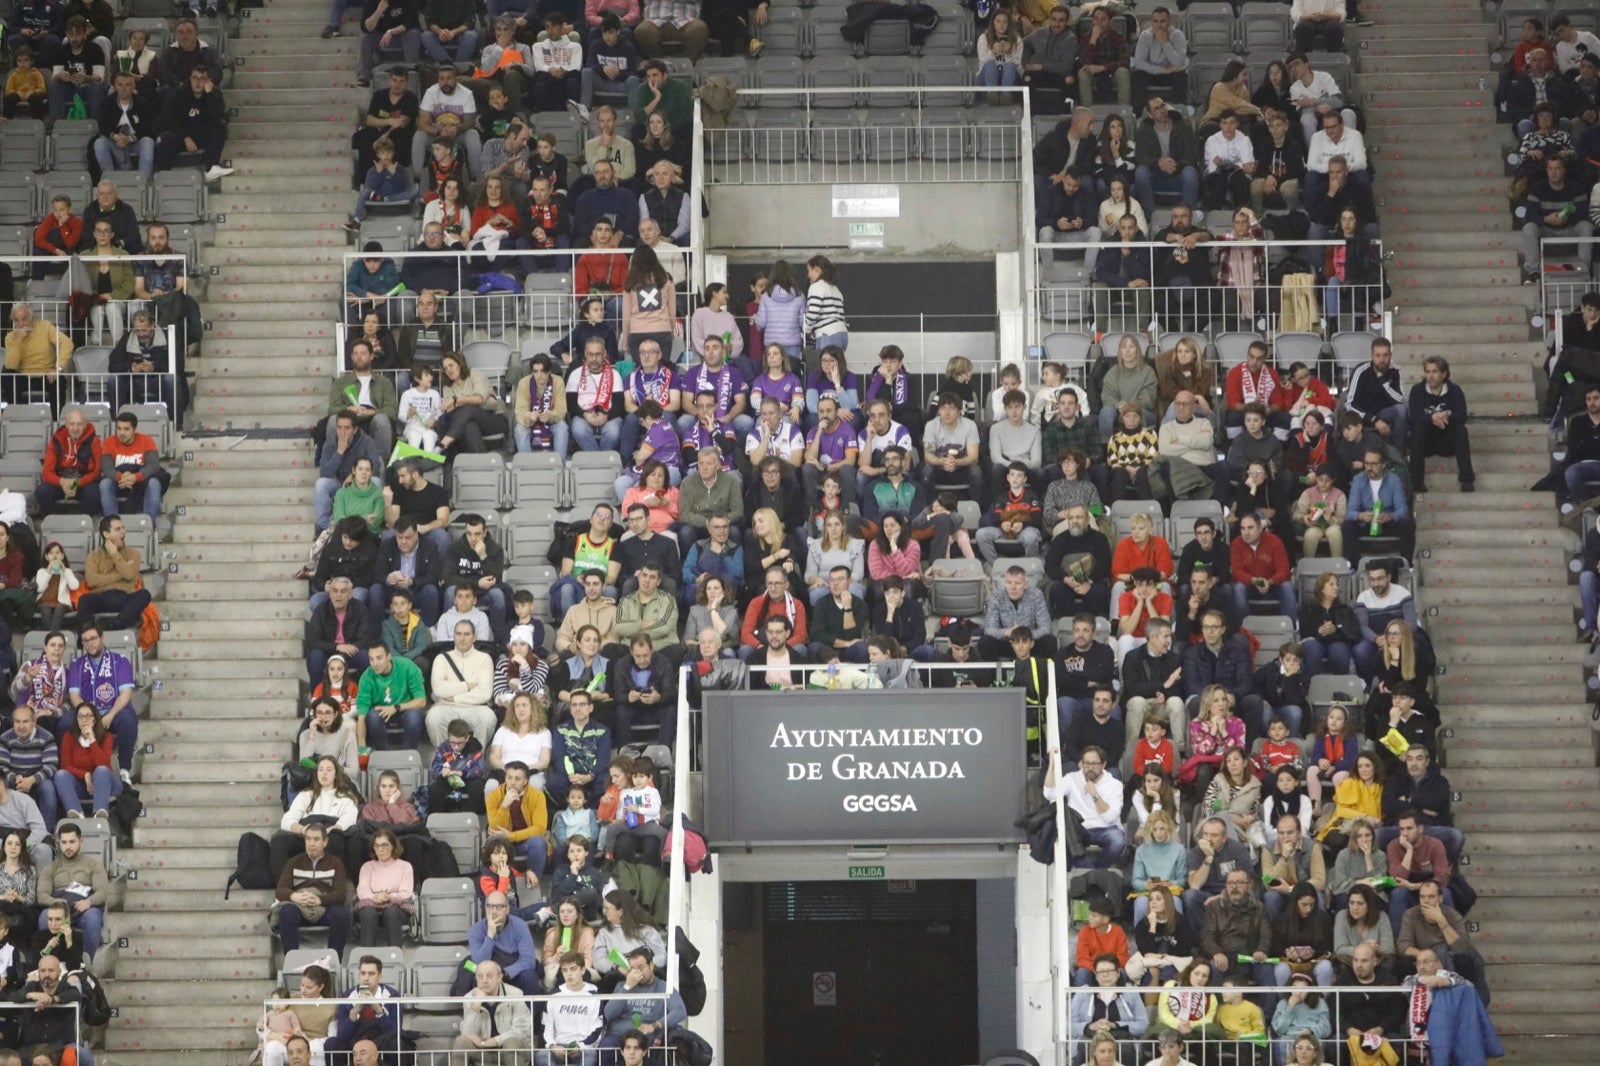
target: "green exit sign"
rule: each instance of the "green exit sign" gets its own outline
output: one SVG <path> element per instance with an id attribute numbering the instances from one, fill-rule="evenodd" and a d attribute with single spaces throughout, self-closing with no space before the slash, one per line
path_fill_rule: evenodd
<path id="1" fill-rule="evenodd" d="M 848 880 L 884 880 L 886 875 L 884 865 L 853 865 L 848 867 Z"/>
<path id="2" fill-rule="evenodd" d="M 853 238 L 868 237 L 883 237 L 885 233 L 885 224 L 880 222 L 851 222 L 849 226 L 849 236 Z"/>

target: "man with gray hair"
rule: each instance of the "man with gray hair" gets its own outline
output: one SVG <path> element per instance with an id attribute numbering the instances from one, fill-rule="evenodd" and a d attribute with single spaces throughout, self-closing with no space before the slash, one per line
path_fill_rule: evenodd
<path id="1" fill-rule="evenodd" d="M 323 678 L 328 659 L 335 654 L 343 656 L 352 675 L 362 672 L 368 664 L 366 648 L 379 637 L 379 627 L 376 619 L 363 603 L 354 597 L 354 585 L 348 577 L 336 577 L 326 583 L 326 600 L 313 604 L 309 620 L 305 624 L 305 641 L 308 676 L 314 679 Z"/>
<path id="2" fill-rule="evenodd" d="M 526 1050 L 532 1047 L 533 1018 L 528 1003 L 512 996 L 520 990 L 506 988 L 502 967 L 492 959 L 477 963 L 474 987 L 463 996 L 462 1021 L 450 1060 L 451 1066 L 483 1065 L 496 1066 L 502 1062 L 525 1061 L 516 1055 L 502 1055 L 499 1049 Z"/>

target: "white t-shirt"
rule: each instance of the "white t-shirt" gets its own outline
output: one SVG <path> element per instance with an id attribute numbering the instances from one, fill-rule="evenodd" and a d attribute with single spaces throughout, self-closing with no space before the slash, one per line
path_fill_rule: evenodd
<path id="1" fill-rule="evenodd" d="M 659 821 L 662 809 L 662 802 L 659 790 L 651 785 L 641 789 L 626 789 L 620 793 L 619 811 L 624 815 L 630 810 L 635 811 L 643 822 Z"/>
<path id="2" fill-rule="evenodd" d="M 1292 102 L 1299 107 L 1307 107 L 1327 99 L 1342 96 L 1339 87 L 1331 74 L 1325 71 L 1313 71 L 1311 85 L 1306 85 L 1298 79 L 1291 79 L 1287 90 Z"/>
<path id="3" fill-rule="evenodd" d="M 473 93 L 458 83 L 453 93 L 445 94 L 437 84 L 429 88 L 424 94 L 420 104 L 420 110 L 436 117 L 442 114 L 454 114 L 460 116 L 463 120 L 475 117 L 476 105 Z"/>
<path id="4" fill-rule="evenodd" d="M 518 735 L 502 725 L 491 738 L 491 748 L 497 746 L 501 747 L 502 765 L 515 761 L 523 762 L 530 767 L 530 783 L 535 787 L 543 787 L 544 772 L 536 769 L 536 764 L 543 752 L 551 749 L 551 733 L 547 728 L 525 735 Z"/>

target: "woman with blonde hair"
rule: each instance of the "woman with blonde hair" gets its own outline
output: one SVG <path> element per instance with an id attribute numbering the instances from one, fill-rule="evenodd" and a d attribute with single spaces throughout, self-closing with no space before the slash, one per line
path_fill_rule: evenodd
<path id="1" fill-rule="evenodd" d="M 1213 415 L 1211 400 L 1216 388 L 1216 375 L 1205 358 L 1203 348 L 1192 336 L 1179 337 L 1171 349 L 1158 353 L 1155 370 L 1157 381 L 1158 405 L 1162 420 L 1166 421 L 1174 400 L 1179 393 L 1187 391 L 1194 395 L 1197 415 L 1209 418 Z"/>

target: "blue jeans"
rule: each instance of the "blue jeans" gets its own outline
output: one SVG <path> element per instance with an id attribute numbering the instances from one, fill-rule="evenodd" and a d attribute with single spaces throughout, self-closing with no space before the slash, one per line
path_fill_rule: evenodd
<path id="1" fill-rule="evenodd" d="M 379 57 L 381 33 L 365 32 L 361 36 L 359 45 L 357 75 L 359 80 L 371 80 L 374 65 Z M 421 32 L 413 27 L 402 31 L 399 35 L 400 48 L 406 67 L 414 67 L 421 59 Z M 393 50 L 392 44 L 389 50 Z"/>
<path id="2" fill-rule="evenodd" d="M 597 93 L 609 99 L 628 99 L 640 82 L 637 76 L 630 76 L 620 81 L 612 81 L 601 77 L 599 72 L 585 66 L 580 75 L 580 103 L 586 108 L 592 107 L 594 97 Z"/>
<path id="3" fill-rule="evenodd" d="M 542 835 L 536 835 L 514 846 L 526 869 L 539 876 L 543 874 L 546 864 L 548 847 L 546 838 Z"/>
<path id="4" fill-rule="evenodd" d="M 1198 171 L 1192 166 L 1181 166 L 1176 174 L 1168 174 L 1155 167 L 1140 165 L 1135 172 L 1135 182 L 1150 190 L 1151 194 L 1177 195 L 1182 203 L 1192 206 L 1199 205 L 1200 189 L 1200 179 Z"/>
<path id="5" fill-rule="evenodd" d="M 1021 83 L 1020 67 L 1015 63 L 1003 63 L 992 59 L 984 63 L 978 74 L 978 81 L 980 85 L 991 87 L 1006 86 L 1015 86 Z"/>
<path id="6" fill-rule="evenodd" d="M 1100 854 L 1085 857 L 1083 864 L 1095 868 L 1105 869 L 1116 865 L 1121 861 L 1121 854 L 1126 845 L 1126 835 L 1121 826 L 1083 830 L 1085 841 L 1100 846 Z"/>
<path id="7" fill-rule="evenodd" d="M 550 593 L 553 618 L 558 623 L 572 607 L 585 597 L 581 583 L 576 576 L 568 574 L 559 578 L 551 588 Z M 617 589 L 608 585 L 603 592 L 605 596 L 614 601 L 618 598 Z"/>
<path id="8" fill-rule="evenodd" d="M 1286 705 L 1274 708 L 1264 704 L 1262 709 L 1261 724 L 1262 734 L 1265 734 L 1268 723 L 1275 717 L 1281 717 L 1288 726 L 1291 736 L 1298 737 L 1303 736 L 1302 727 L 1304 715 L 1303 709 L 1295 705 Z"/>
<path id="9" fill-rule="evenodd" d="M 314 516 L 315 528 L 319 532 L 331 524 L 334 497 L 341 485 L 339 479 L 319 477 L 315 482 L 314 493 Z"/>
<path id="10" fill-rule="evenodd" d="M 424 31 L 421 36 L 422 50 L 437 63 L 444 64 L 452 62 L 470 62 L 476 57 L 479 34 L 476 30 L 468 29 L 451 42 L 456 54 L 452 57 L 444 42 L 433 31 Z"/>
<path id="11" fill-rule="evenodd" d="M 84 799 L 90 799 L 93 805 L 88 809 L 93 812 L 108 810 L 110 800 L 122 791 L 122 784 L 118 775 L 109 767 L 96 767 L 92 772 L 90 781 L 86 783 L 64 770 L 58 770 L 50 781 L 53 802 L 59 801 L 59 813 L 80 816 L 84 810 Z M 41 801 L 40 805 L 43 810 L 43 789 L 37 798 Z M 47 824 L 55 820 L 46 815 Z"/>
<path id="12" fill-rule="evenodd" d="M 114 740 L 119 768 L 131 772 L 133 759 L 137 746 L 139 721 L 131 703 L 120 711 L 106 725 Z M 68 734 L 73 724 L 73 714 L 62 714 L 56 726 L 56 735 L 58 739 Z M 102 719 L 106 715 L 102 709 Z"/>
<path id="13" fill-rule="evenodd" d="M 129 504 L 141 504 L 140 508 L 153 522 L 160 516 L 163 486 L 158 478 L 148 478 L 144 483 L 142 493 L 137 487 L 124 490 L 119 489 L 111 478 L 101 478 L 100 485 L 101 511 L 105 515 L 117 514 L 120 510 L 120 498 L 125 493 Z"/>
<path id="14" fill-rule="evenodd" d="M 1092 705 L 1092 699 L 1069 697 L 1058 697 L 1058 711 L 1062 733 L 1065 734 L 1075 719 L 1083 715 L 1091 713 Z"/>
<path id="15" fill-rule="evenodd" d="M 1297 616 L 1296 594 L 1293 582 L 1283 582 L 1276 585 L 1274 590 L 1269 590 L 1259 594 L 1259 598 L 1267 598 L 1275 595 L 1279 602 L 1279 613 L 1292 618 Z M 1255 592 L 1254 587 L 1244 582 L 1234 583 L 1236 601 L 1241 608 L 1238 618 L 1248 617 L 1249 600 Z"/>
<path id="16" fill-rule="evenodd" d="M 342 953 L 349 937 L 351 913 L 345 905 L 334 905 L 326 908 L 321 922 L 328 928 L 328 946 L 336 953 Z M 299 931 L 303 924 L 308 924 L 298 907 L 291 902 L 280 907 L 277 927 L 280 939 L 286 951 L 295 950 L 300 946 Z"/>
<path id="17" fill-rule="evenodd" d="M 597 430 L 582 416 L 571 418 L 570 427 L 571 432 L 570 439 L 576 451 L 616 451 L 620 442 L 622 423 L 620 419 L 611 418 Z"/>
<path id="18" fill-rule="evenodd" d="M 1569 464 L 1563 473 L 1566 489 L 1566 496 L 1569 501 L 1576 502 L 1583 500 L 1594 491 L 1592 487 L 1585 491 L 1586 486 L 1600 485 L 1600 460 L 1581 460 Z"/>
<path id="19" fill-rule="evenodd" d="M 1585 632 L 1594 631 L 1597 611 L 1600 607 L 1600 573 L 1591 570 L 1581 573 L 1579 583 L 1582 614 L 1580 619 L 1579 630 Z"/>
<path id="20" fill-rule="evenodd" d="M 1312 974 L 1318 986 L 1331 986 L 1334 982 L 1334 970 L 1332 962 L 1327 960 L 1322 960 L 1313 964 Z M 1288 985 L 1291 972 L 1290 965 L 1279 963 L 1274 968 L 1274 984 L 1281 986 Z M 1287 1062 L 1292 1060 L 1285 1058 L 1278 1061 Z M 1270 892 L 1269 898 L 1278 894 Z"/>
<path id="21" fill-rule="evenodd" d="M 154 172 L 155 140 L 151 137 L 142 137 L 126 148 L 117 147 L 108 137 L 97 137 L 93 143 L 93 153 L 102 171 L 136 169 L 148 179 Z"/>
<path id="22" fill-rule="evenodd" d="M 104 912 L 101 906 L 93 906 L 79 913 L 69 900 L 71 924 L 82 931 L 85 962 L 90 961 L 101 945 Z M 47 928 L 47 912 L 41 912 L 38 921 L 38 929 L 44 932 Z M 58 899 L 66 899 L 58 894 Z"/>
<path id="23" fill-rule="evenodd" d="M 1325 672 L 1333 674 L 1349 674 L 1352 661 L 1352 649 L 1347 642 L 1340 640 L 1326 640 L 1316 637 L 1309 637 L 1300 643 L 1307 673 L 1312 676 Z"/>
<path id="24" fill-rule="evenodd" d="M 552 441 L 552 451 L 564 460 L 569 453 L 569 430 L 567 424 L 561 420 L 549 424 Z M 533 452 L 531 429 L 518 425 L 513 429 L 517 452 Z"/>
<path id="25" fill-rule="evenodd" d="M 425 721 L 426 713 L 424 708 L 400 710 L 390 721 L 399 723 L 403 737 L 401 749 L 415 749 L 426 739 Z M 391 750 L 387 726 L 379 715 L 370 714 L 367 726 L 367 744 L 375 751 Z"/>

